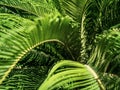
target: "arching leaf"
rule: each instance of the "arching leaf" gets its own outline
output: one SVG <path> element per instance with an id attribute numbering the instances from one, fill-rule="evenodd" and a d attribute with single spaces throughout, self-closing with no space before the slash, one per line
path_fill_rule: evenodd
<path id="1" fill-rule="evenodd" d="M 51 3 L 46 3 L 48 2 L 44 0 L 37 2 L 39 1 L 27 0 L 1 0 L 0 3 L 0 5 L 4 7 L 8 7 L 8 9 L 12 9 L 13 11 L 17 12 L 17 10 L 21 10 L 29 14 L 31 14 L 37 16 L 41 16 L 47 13 L 54 12 L 55 10 L 55 9 Z M 19 13 L 21 13 L 20 11 Z"/>
<path id="2" fill-rule="evenodd" d="M 17 30 L 14 30 L 6 32 L 1 33 L 0 44 L 0 59 L 1 57 L 0 64 L 0 84 L 2 84 L 2 83 L 9 74 L 11 71 L 15 66 L 21 59 L 24 55 L 34 48 L 43 43 L 48 42 L 53 42 L 55 41 L 60 43 L 64 45 L 68 45 L 67 44 L 69 40 L 69 36 L 71 32 L 72 32 L 74 28 L 70 25 L 71 19 L 68 17 L 64 17 L 58 16 L 58 15 L 53 17 L 53 15 L 46 15 L 46 17 L 41 17 L 41 18 L 36 20 L 36 23 L 34 23 L 28 26 L 29 27 L 24 27 Z"/>
<path id="3" fill-rule="evenodd" d="M 7 32 L 9 30 L 13 30 L 18 29 L 24 27 L 22 26 L 26 27 L 30 24 L 32 24 L 34 23 L 30 20 L 25 19 L 11 14 L 4 13 L 0 13 L 0 34 L 2 31 L 6 31 Z"/>
<path id="4" fill-rule="evenodd" d="M 65 89 L 69 90 L 73 90 L 77 89 L 84 90 L 100 90 L 99 84 L 98 83 L 96 79 L 94 78 L 96 78 L 96 74 L 93 74 L 93 72 L 90 68 L 89 66 L 89 69 L 87 65 L 87 67 L 77 62 L 72 61 L 68 60 L 64 60 L 60 62 L 55 65 L 49 73 L 48 76 L 43 83 L 39 88 L 39 90 L 55 90 L 53 89 L 62 90 L 60 89 L 67 90 Z M 103 88 L 101 89 L 103 90 Z"/>
<path id="5" fill-rule="evenodd" d="M 120 53 L 119 55 L 120 51 L 120 43 L 119 45 L 120 41 L 120 35 L 119 28 L 115 28 L 114 29 L 115 25 L 114 27 L 107 32 L 107 31 L 102 34 L 98 36 L 97 37 L 96 42 L 95 40 L 96 44 L 95 49 L 94 48 L 92 55 L 91 53 L 91 57 L 88 63 L 92 64 L 94 66 L 99 70 L 105 73 L 108 72 L 113 72 L 115 68 L 119 67 L 120 62 L 119 58 L 120 60 Z M 114 63 L 114 67 L 112 66 L 111 68 L 112 63 Z M 118 27 L 120 25 L 115 26 Z"/>
<path id="6" fill-rule="evenodd" d="M 56 6 L 60 9 L 58 10 L 62 10 L 62 13 L 66 15 L 68 15 L 74 19 L 75 20 L 79 22 L 81 22 L 82 15 L 83 15 L 86 10 L 87 5 L 89 0 L 56 0 L 58 1 L 54 0 L 55 3 L 60 5 L 58 6 L 60 7 Z"/>

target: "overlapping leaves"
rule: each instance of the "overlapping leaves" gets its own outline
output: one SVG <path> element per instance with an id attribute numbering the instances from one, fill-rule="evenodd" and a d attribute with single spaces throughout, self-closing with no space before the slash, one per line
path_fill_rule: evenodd
<path id="1" fill-rule="evenodd" d="M 111 63 L 118 64 L 120 63 L 119 59 L 120 57 L 119 53 L 120 53 L 119 49 L 120 51 L 120 43 L 119 45 L 120 41 L 120 35 L 119 28 L 112 28 L 112 29 L 107 32 L 107 31 L 105 32 L 101 35 L 97 37 L 96 42 L 97 44 L 94 50 L 93 51 L 92 56 L 90 62 L 94 64 L 97 68 L 105 71 L 105 73 L 108 68 L 110 64 Z M 112 70 L 112 68 L 109 69 Z M 115 64 L 115 66 L 114 69 L 116 66 Z"/>
<path id="2" fill-rule="evenodd" d="M 55 5 L 60 4 L 59 6 L 61 7 L 55 6 L 60 9 L 57 10 L 61 10 L 62 13 L 66 15 L 68 15 L 80 23 L 81 22 L 81 18 L 83 14 L 86 10 L 87 4 L 89 4 L 88 1 L 90 0 L 59 0 L 55 1 L 55 0 L 53 1 L 57 4 Z"/>
<path id="3" fill-rule="evenodd" d="M 43 43 L 47 42 L 51 42 L 56 41 L 62 44 L 67 44 L 68 38 L 67 36 L 71 33 L 73 29 L 71 25 L 70 24 L 71 19 L 69 17 L 65 17 L 57 16 L 53 18 L 53 16 L 45 16 L 47 17 L 36 20 L 36 23 L 30 24 L 32 25 L 27 28 L 25 27 L 19 29 L 19 30 L 5 32 L 1 33 L 0 44 L 0 59 L 1 57 L 0 64 L 0 83 L 2 83 L 11 71 L 13 68 L 23 56 L 27 53 L 32 49 Z"/>
<path id="4" fill-rule="evenodd" d="M 23 14 L 31 14 L 37 16 L 41 16 L 47 13 L 49 13 L 55 11 L 55 9 L 51 3 L 47 3 L 47 1 L 45 0 L 40 1 L 40 2 L 32 0 L 1 0 L 0 2 L 0 6 L 5 7 L 13 11 L 14 12 L 19 12 L 19 15 L 22 11 L 26 12 Z M 20 12 L 18 11 L 21 10 Z"/>
<path id="5" fill-rule="evenodd" d="M 97 36 L 95 48 L 93 49 L 93 53 L 92 51 L 91 57 L 88 63 L 93 65 L 98 71 L 101 75 L 100 75 L 102 79 L 105 84 L 107 89 L 110 90 L 114 88 L 115 90 L 119 90 L 120 78 L 119 70 L 120 66 L 120 35 L 119 24 L 113 27 L 108 31 L 106 31 L 101 35 Z"/>
<path id="6" fill-rule="evenodd" d="M 94 76 L 92 72 L 89 70 L 91 69 L 89 69 L 83 65 L 77 62 L 65 60 L 64 60 L 60 62 L 55 65 L 49 73 L 46 79 L 45 80 L 39 88 L 39 90 L 62 90 L 60 89 L 65 90 L 67 89 L 72 90 L 78 89 L 83 90 L 100 90 L 100 88 L 97 81 L 96 81 Z"/>
<path id="7" fill-rule="evenodd" d="M 6 32 L 10 30 L 14 30 L 20 28 L 24 27 L 22 26 L 26 27 L 30 24 L 33 24 L 33 22 L 29 20 L 22 18 L 19 17 L 11 14 L 1 13 L 0 14 L 0 32 L 5 31 L 6 31 Z"/>

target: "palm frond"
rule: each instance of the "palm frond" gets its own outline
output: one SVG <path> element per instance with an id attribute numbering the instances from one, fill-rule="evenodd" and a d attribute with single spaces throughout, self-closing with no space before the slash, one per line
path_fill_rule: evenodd
<path id="1" fill-rule="evenodd" d="M 23 58 L 23 56 L 34 48 L 42 44 L 42 43 L 49 42 L 53 42 L 55 41 L 60 43 L 64 45 L 68 45 L 67 44 L 69 38 L 68 37 L 74 28 L 72 28 L 71 23 L 70 25 L 71 19 L 69 17 L 65 17 L 57 16 L 56 17 L 52 15 L 44 17 L 43 17 L 35 21 L 37 22 L 30 25 L 30 26 L 26 28 L 26 26 L 24 29 L 22 28 L 19 30 L 5 32 L 1 33 L 0 44 L 0 59 L 1 57 L 0 64 L 0 84 L 2 84 L 2 83 L 9 74 L 11 71 L 15 66 L 18 62 L 19 61 Z M 8 63 L 5 63 L 6 62 Z"/>
<path id="2" fill-rule="evenodd" d="M 69 59 L 73 59 L 69 57 L 72 57 L 68 55 L 70 54 L 68 53 L 70 52 L 66 53 L 67 52 L 66 48 L 62 45 L 56 42 L 48 42 L 50 43 L 45 43 L 33 49 L 24 56 L 18 63 L 10 73 L 9 75 L 6 79 L 2 84 L 0 88 L 0 90 L 3 85 L 7 90 L 7 88 L 10 89 L 21 89 L 21 87 L 26 90 L 35 90 L 39 87 L 46 77 L 50 68 L 58 61 L 65 58 Z M 17 84 L 14 84 L 15 83 Z"/>
<path id="3" fill-rule="evenodd" d="M 33 49 L 28 53 L 24 56 L 24 57 L 18 64 L 21 66 L 26 66 L 24 67 L 29 66 L 27 67 L 32 66 L 48 66 L 46 67 L 51 68 L 52 64 L 53 64 L 58 61 L 65 58 L 71 58 L 72 60 L 71 56 L 68 56 L 69 51 L 68 53 L 65 52 L 67 52 L 66 48 L 62 45 L 56 42 L 48 42 L 50 43 L 45 43 Z"/>
<path id="4" fill-rule="evenodd" d="M 120 23 L 119 20 L 119 12 L 120 8 L 119 7 L 119 3 L 120 1 L 118 0 L 114 0 L 110 1 L 112 0 L 108 0 L 104 1 L 106 0 L 101 0 L 99 1 L 95 0 L 99 9 L 98 8 L 99 12 L 99 17 L 98 17 L 101 23 L 101 27 L 103 27 L 105 29 L 109 29 L 110 27 L 115 25 L 116 24 Z"/>
<path id="5" fill-rule="evenodd" d="M 40 1 L 41 2 L 30 0 L 1 0 L 0 3 L 0 5 L 4 7 L 8 7 L 8 9 L 15 11 L 13 12 L 18 12 L 19 14 L 24 11 L 25 12 L 29 14 L 31 14 L 37 16 L 41 16 L 45 14 L 46 13 L 55 12 L 55 8 L 53 7 L 52 3 L 48 3 L 44 0 Z M 18 11 L 21 10 L 20 12 Z"/>
<path id="6" fill-rule="evenodd" d="M 59 0 L 57 1 L 59 2 L 55 1 L 56 4 L 60 4 L 60 7 L 58 7 L 62 9 L 60 10 L 64 10 L 62 12 L 66 15 L 68 15 L 74 19 L 79 22 L 81 22 L 81 18 L 83 14 L 86 10 L 87 4 L 88 4 L 88 0 Z"/>
<path id="7" fill-rule="evenodd" d="M 84 32 L 82 33 L 85 33 L 84 36 L 85 37 L 87 38 L 83 39 L 83 42 L 87 41 L 86 42 L 86 51 L 88 55 L 89 58 L 90 54 L 89 54 L 92 50 L 93 49 L 92 46 L 94 46 L 94 42 L 93 42 L 97 34 L 98 35 L 103 33 L 103 31 L 108 30 L 109 30 L 109 28 L 119 23 L 120 23 L 119 12 L 120 14 L 119 10 L 120 12 L 119 8 L 120 10 L 119 5 L 119 0 L 111 0 L 113 1 L 109 0 L 89 0 L 90 2 L 89 6 L 86 11 L 85 15 L 86 15 L 84 23 L 86 23 L 82 25 L 84 25 Z"/>
<path id="8" fill-rule="evenodd" d="M 119 10 L 120 12 L 119 3 L 120 1 L 118 0 L 111 0 L 113 1 L 109 0 L 91 0 L 91 4 L 88 10 L 87 9 L 88 14 L 86 18 L 87 18 L 88 21 L 85 23 L 87 23 L 86 27 L 88 35 L 87 38 L 88 36 L 88 43 L 90 43 L 91 44 L 95 38 L 95 36 L 100 34 L 103 33 L 104 30 L 109 30 L 109 28 L 119 23 L 120 23 L 119 16 L 120 18 L 119 13 L 120 13 Z"/>
<path id="9" fill-rule="evenodd" d="M 119 52 L 120 48 L 120 43 L 119 45 L 120 41 L 120 34 L 119 27 L 118 27 L 119 25 L 113 27 L 107 32 L 104 32 L 102 35 L 98 36 L 96 40 L 96 44 L 95 49 L 94 49 L 92 54 L 91 55 L 91 59 L 90 57 L 89 63 L 90 63 L 96 67 L 97 67 L 97 69 L 105 73 L 106 72 L 111 72 L 111 73 L 118 67 L 119 67 L 120 62 L 119 58 L 120 60 L 120 53 L 119 55 L 120 51 Z M 111 67 L 111 66 L 114 62 L 114 67 Z M 117 74 L 117 71 L 116 72 Z"/>
<path id="10" fill-rule="evenodd" d="M 112 27 L 108 30 L 104 31 L 104 33 L 103 33 L 96 38 L 95 43 L 96 43 L 92 53 L 89 61 L 87 62 L 96 68 L 100 74 L 100 79 L 101 77 L 102 81 L 104 84 L 107 90 L 113 90 L 111 89 L 118 90 L 119 90 L 120 78 L 119 80 L 120 76 L 119 72 L 120 64 L 120 43 L 119 45 L 120 41 L 120 29 L 119 31 L 120 24 L 116 25 Z"/>
<path id="11" fill-rule="evenodd" d="M 33 24 L 33 22 L 29 20 L 16 16 L 11 14 L 1 13 L 0 14 L 0 33 L 4 31 L 8 32 L 6 31 L 10 30 L 14 30 L 20 28 L 24 26 L 26 26 L 30 24 Z M 29 23 L 28 24 L 28 22 L 29 22 Z"/>
<path id="12" fill-rule="evenodd" d="M 80 42 L 80 52 L 77 53 L 79 53 L 79 57 L 78 55 L 77 60 L 81 61 L 82 62 L 86 63 L 87 54 L 86 51 L 86 40 L 87 42 L 86 37 L 87 37 L 86 34 L 86 30 L 87 32 L 86 27 L 85 29 L 87 22 L 86 24 L 86 20 L 89 20 L 87 19 L 86 18 L 89 13 L 88 11 L 87 13 L 87 11 L 90 6 L 91 2 L 91 0 L 58 0 L 56 1 L 54 0 L 54 3 L 56 3 L 56 5 L 59 5 L 55 7 L 59 9 L 58 10 L 64 15 L 67 15 L 71 17 L 80 24 L 77 25 L 79 25 L 78 32 L 79 33 L 77 38 L 79 38 Z"/>
<path id="13" fill-rule="evenodd" d="M 19 89 L 17 90 L 21 89 L 19 90 L 23 89 L 25 90 L 29 90 L 33 89 L 31 90 L 36 90 L 39 86 L 44 80 L 45 77 L 46 79 L 47 73 L 47 68 L 48 70 L 47 66 L 37 66 L 36 64 L 36 67 L 30 66 L 31 67 L 26 67 L 26 66 L 21 68 L 19 67 L 15 67 L 6 79 L 0 86 L 0 90 L 1 89 L 3 88 L 4 90 L 9 89 Z"/>
<path id="14" fill-rule="evenodd" d="M 76 89 L 85 90 L 100 90 L 100 88 L 97 81 L 96 80 L 92 71 L 85 66 L 77 62 L 72 61 L 68 60 L 64 60 L 56 64 L 55 65 L 49 73 L 46 79 L 39 88 L 39 90 L 51 90 L 55 89 L 59 90 L 63 89 L 67 90 L 66 89 L 72 90 Z"/>

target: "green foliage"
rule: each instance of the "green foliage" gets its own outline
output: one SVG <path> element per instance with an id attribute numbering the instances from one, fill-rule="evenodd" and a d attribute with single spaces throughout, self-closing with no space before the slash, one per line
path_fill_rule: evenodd
<path id="1" fill-rule="evenodd" d="M 38 1 L 36 0 L 35 1 L 31 0 L 1 0 L 0 3 L 1 6 L 8 9 L 9 10 L 15 13 L 17 13 L 22 16 L 24 16 L 24 17 L 33 14 L 31 15 L 38 16 L 43 16 L 43 15 L 48 13 L 48 14 L 52 12 L 55 12 L 56 11 L 52 4 L 53 3 L 48 2 L 45 0 Z"/>
<path id="2" fill-rule="evenodd" d="M 44 17 L 46 18 L 41 18 L 41 19 L 36 21 L 36 26 L 35 24 L 31 25 L 26 31 L 26 28 L 23 27 L 22 30 L 14 31 L 9 31 L 2 33 L 1 34 L 0 47 L 2 48 L 0 54 L 0 58 L 1 58 L 4 60 L 2 61 L 3 63 L 5 59 L 7 63 L 4 63 L 8 66 L 7 67 L 2 67 L 5 66 L 1 64 L 1 68 L 5 69 L 1 71 L 1 82 L 0 80 L 1 84 L 2 82 L 12 69 L 23 56 L 31 50 L 41 44 L 47 42 L 51 42 L 56 41 L 62 43 L 64 45 L 66 44 L 68 40 L 67 39 L 66 32 L 69 36 L 69 32 L 72 30 L 72 26 L 71 28 L 69 23 L 70 21 L 71 20 L 67 17 L 63 18 L 57 17 L 59 16 L 49 19 L 52 16 Z M 52 28 L 51 26 L 52 23 Z M 62 28 L 65 27 L 67 28 Z M 62 34 L 62 38 L 61 36 Z M 17 56 L 14 56 L 15 55 Z M 8 65 L 7 64 L 8 62 Z"/>
<path id="3" fill-rule="evenodd" d="M 102 34 L 98 36 L 97 37 L 95 43 L 96 41 L 96 44 L 91 55 L 91 57 L 88 63 L 92 64 L 92 66 L 96 67 L 99 72 L 104 74 L 101 75 L 101 76 L 103 80 L 103 81 L 108 89 L 109 90 L 113 90 L 111 89 L 118 90 L 120 89 L 119 85 L 120 81 L 120 75 L 118 67 L 119 69 L 120 67 L 120 43 L 119 45 L 120 41 L 120 36 L 119 25 L 117 25 L 113 27 L 108 31 L 106 33 L 106 31 Z"/>
<path id="4" fill-rule="evenodd" d="M 93 76 L 92 74 L 93 74 L 92 72 L 87 69 L 88 68 L 83 65 L 77 62 L 65 60 L 64 60 L 60 62 L 55 65 L 51 70 L 48 75 L 46 79 L 42 84 L 39 89 L 40 90 L 62 90 L 60 89 L 65 90 L 73 90 L 81 88 L 79 89 L 84 90 L 89 90 L 87 89 L 94 90 L 100 90 L 100 89 L 97 83 L 95 82 L 97 82 Z"/>
<path id="5" fill-rule="evenodd" d="M 4 13 L 0 13 L 0 33 L 4 31 L 6 32 L 10 30 L 14 30 L 16 29 L 19 30 L 17 29 L 24 27 L 22 26 L 26 27 L 30 25 L 29 24 L 33 24 L 33 22 L 29 20 L 22 18 L 19 17 L 11 14 Z M 30 23 L 28 23 L 28 22 L 29 22 Z"/>
<path id="6" fill-rule="evenodd" d="M 120 25 L 120 6 L 119 8 L 120 0 L 1 0 L 0 3 L 0 90 L 62 90 L 106 90 L 120 90 L 120 59 L 120 50 L 120 29 L 119 31 Z"/>
<path id="7" fill-rule="evenodd" d="M 113 28 L 111 29 L 107 32 L 106 31 L 102 34 L 98 36 L 97 37 L 95 43 L 96 41 L 96 46 L 94 50 L 93 49 L 93 53 L 90 61 L 89 62 L 93 64 L 95 64 L 95 66 L 99 69 L 101 69 L 106 72 L 107 69 L 108 71 L 108 67 L 110 72 L 113 68 L 116 68 L 117 65 L 118 67 L 120 63 L 119 58 L 120 60 L 120 54 L 119 56 L 120 50 L 119 52 L 120 48 L 120 44 L 119 46 L 120 40 L 120 35 L 119 28 Z M 114 67 L 110 67 L 108 66 L 111 64 L 114 63 Z M 103 48 L 105 49 L 102 49 Z"/>

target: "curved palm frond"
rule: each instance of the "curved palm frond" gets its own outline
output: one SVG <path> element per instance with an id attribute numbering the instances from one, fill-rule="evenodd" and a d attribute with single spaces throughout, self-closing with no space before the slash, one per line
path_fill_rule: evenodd
<path id="1" fill-rule="evenodd" d="M 116 24 L 118 25 L 112 26 L 109 30 L 103 31 L 105 32 L 98 36 L 97 35 L 95 42 L 96 43 L 93 50 L 89 61 L 87 62 L 96 68 L 101 75 L 100 76 L 100 77 L 104 83 L 106 88 L 106 89 L 110 90 L 115 89 L 115 90 L 119 90 L 120 78 L 119 70 L 120 66 L 120 43 L 119 45 L 120 41 L 120 24 Z"/>
<path id="2" fill-rule="evenodd" d="M 91 4 L 89 9 L 87 10 L 88 14 L 88 16 L 86 17 L 88 21 L 86 22 L 87 24 L 85 29 L 86 29 L 88 35 L 87 36 L 87 43 L 92 44 L 90 43 L 94 44 L 93 42 L 97 34 L 98 35 L 103 33 L 103 31 L 108 30 L 109 30 L 109 28 L 119 23 L 120 23 L 120 11 L 119 13 L 120 9 L 119 5 L 120 1 L 118 0 L 91 0 Z"/>
<path id="3" fill-rule="evenodd" d="M 92 55 L 91 53 L 91 57 L 88 63 L 92 64 L 93 66 L 97 68 L 99 73 L 101 74 L 100 77 L 104 83 L 106 88 L 106 89 L 110 90 L 115 89 L 115 90 L 119 90 L 120 86 L 119 88 L 120 80 L 119 69 L 117 68 L 120 68 L 120 43 L 119 45 L 120 41 L 120 34 L 119 27 L 120 25 L 115 25 L 117 26 L 113 26 L 110 30 L 105 32 L 101 35 L 97 36 L 95 50 L 94 48 Z"/>
<path id="4" fill-rule="evenodd" d="M 65 45 L 67 45 L 67 43 L 69 40 L 69 36 L 71 32 L 72 32 L 74 28 L 70 25 L 71 19 L 68 17 L 54 16 L 54 17 L 50 15 L 51 16 L 41 17 L 40 19 L 36 20 L 36 23 L 34 23 L 28 27 L 23 29 L 24 28 L 20 28 L 20 30 L 10 31 L 1 33 L 0 44 L 0 59 L 1 57 L 0 64 L 0 84 L 2 84 L 2 83 L 8 75 L 18 62 L 19 61 L 23 58 L 24 55 L 34 48 L 38 46 L 43 43 L 48 42 L 52 42 L 56 41 Z"/>
<path id="5" fill-rule="evenodd" d="M 1 89 L 6 90 L 12 90 L 10 89 L 14 90 L 12 89 L 23 90 L 21 89 L 28 90 L 37 90 L 37 89 L 39 86 L 44 80 L 45 77 L 46 79 L 47 73 L 47 66 L 39 66 L 41 67 L 37 66 L 36 67 L 30 66 L 32 67 L 22 68 L 17 68 L 15 67 L 10 74 L 6 79 L 0 86 L 0 89 L 3 90 Z"/>
<path id="6" fill-rule="evenodd" d="M 72 59 L 71 55 L 67 55 L 69 54 L 64 46 L 57 42 L 47 42 L 49 43 L 45 43 L 41 45 L 40 45 L 33 49 L 23 57 L 21 61 L 18 62 L 18 67 L 22 67 L 22 68 L 26 67 L 30 68 L 28 67 L 44 66 L 48 67 L 48 69 L 51 68 L 54 63 L 62 59 L 69 58 L 67 59 Z"/>
<path id="7" fill-rule="evenodd" d="M 93 64 L 96 68 L 97 66 L 97 69 L 105 72 L 108 71 L 112 72 L 112 70 L 114 70 L 120 63 L 120 59 L 119 61 L 120 57 L 120 53 L 119 55 L 120 51 L 119 52 L 120 48 L 120 44 L 119 46 L 120 40 L 120 33 L 119 28 L 111 28 L 113 29 L 111 29 L 107 32 L 105 32 L 101 35 L 97 37 L 96 42 L 97 43 L 94 50 L 93 49 L 93 54 L 92 52 L 91 57 L 89 63 Z M 114 63 L 114 67 L 111 67 L 112 63 Z M 118 27 L 118 25 L 116 26 Z"/>
<path id="8" fill-rule="evenodd" d="M 77 60 L 82 62 L 86 63 L 86 59 L 88 55 L 87 56 L 86 49 L 86 36 L 87 38 L 86 33 L 86 27 L 85 29 L 87 22 L 86 24 L 86 19 L 87 21 L 89 20 L 85 18 L 87 17 L 86 16 L 90 13 L 88 12 L 87 11 L 90 6 L 91 2 L 91 0 L 56 0 L 58 1 L 54 0 L 54 4 L 55 3 L 59 6 L 56 6 L 57 9 L 61 12 L 62 12 L 63 15 L 67 15 L 71 17 L 80 24 L 77 25 L 79 25 L 79 29 L 78 30 L 79 34 L 77 38 L 81 39 L 80 40 L 80 48 L 79 57 L 78 55 Z"/>
<path id="9" fill-rule="evenodd" d="M 0 85 L 0 89 L 1 89 L 3 85 L 4 86 L 4 90 L 7 89 L 20 89 L 22 88 L 26 90 L 37 90 L 37 89 L 41 84 L 44 80 L 48 74 L 49 69 L 52 68 L 53 65 L 57 62 L 64 59 L 72 59 L 70 54 L 68 53 L 70 52 L 66 53 L 67 52 L 65 47 L 59 43 L 55 42 L 48 42 L 36 47 L 36 48 L 33 49 L 24 56 L 17 64 L 10 73 L 4 82 Z"/>
<path id="10" fill-rule="evenodd" d="M 53 3 L 48 3 L 47 1 L 43 0 L 39 2 L 38 1 L 28 0 L 1 0 L 0 2 L 0 6 L 5 7 L 9 7 L 7 8 L 15 12 L 18 12 L 20 14 L 23 10 L 25 13 L 23 14 L 29 13 L 27 14 L 31 14 L 37 16 L 41 16 L 47 13 L 54 12 L 56 11 L 52 4 Z M 18 11 L 21 10 L 20 12 Z"/>
<path id="11" fill-rule="evenodd" d="M 58 0 L 56 1 L 54 0 L 54 3 L 58 4 L 60 4 L 56 7 L 58 8 L 59 5 L 59 8 L 61 8 L 61 9 L 63 13 L 63 14 L 68 15 L 74 19 L 75 20 L 79 22 L 81 22 L 81 18 L 82 18 L 84 12 L 86 12 L 87 5 L 89 2 L 89 0 Z"/>
<path id="12" fill-rule="evenodd" d="M 70 90 L 74 90 L 78 88 L 81 90 L 100 90 L 100 88 L 98 82 L 96 81 L 97 77 L 96 79 L 96 74 L 94 73 L 93 72 L 91 68 L 89 67 L 87 67 L 77 62 L 68 60 L 64 60 L 56 64 L 55 65 L 49 73 L 47 77 L 40 87 L 39 86 L 39 90 L 52 90 L 56 89 L 59 90 L 63 89 L 64 90 L 68 89 Z M 103 87 L 102 88 L 103 90 Z"/>
<path id="13" fill-rule="evenodd" d="M 0 33 L 4 31 L 8 32 L 6 31 L 11 30 L 17 29 L 20 28 L 22 28 L 23 26 L 27 26 L 25 27 L 29 26 L 29 24 L 33 24 L 33 22 L 29 20 L 22 18 L 19 17 L 11 14 L 1 13 L 0 14 Z M 28 22 L 29 22 L 30 23 L 28 23 Z"/>

